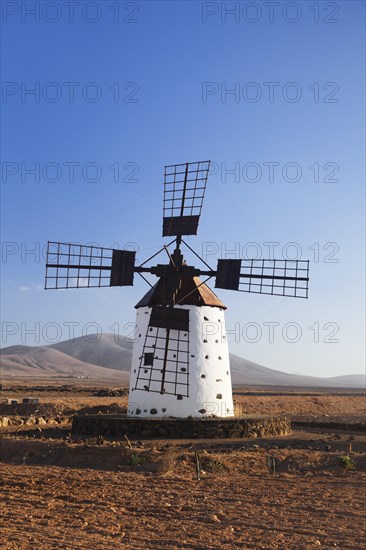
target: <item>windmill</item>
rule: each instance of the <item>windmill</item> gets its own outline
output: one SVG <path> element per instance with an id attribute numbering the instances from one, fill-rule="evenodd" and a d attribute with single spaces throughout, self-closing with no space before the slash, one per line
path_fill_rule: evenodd
<path id="1" fill-rule="evenodd" d="M 216 270 L 211 268 L 184 240 L 183 236 L 197 234 L 210 166 L 210 160 L 166 166 L 164 176 L 163 237 L 174 237 L 170 242 L 138 266 L 135 251 L 123 250 L 56 242 L 48 242 L 45 287 L 51 289 L 132 286 L 137 273 L 152 287 L 136 306 L 136 340 L 134 344 L 131 369 L 128 416 L 138 418 L 171 416 L 181 418 L 190 416 L 201 418 L 209 416 L 227 417 L 234 416 L 228 345 L 225 329 L 224 311 L 226 307 L 205 283 L 214 276 L 216 288 L 245 292 L 304 298 L 308 298 L 309 262 L 304 260 L 244 259 L 218 259 Z M 183 245 L 201 261 L 203 268 L 187 265 L 182 254 Z M 147 266 L 160 254 L 168 255 L 165 262 Z M 146 278 L 147 273 L 159 278 L 154 286 Z"/>

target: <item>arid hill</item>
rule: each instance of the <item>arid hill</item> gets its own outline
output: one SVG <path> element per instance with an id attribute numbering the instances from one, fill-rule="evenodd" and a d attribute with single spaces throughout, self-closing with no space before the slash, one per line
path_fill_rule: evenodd
<path id="1" fill-rule="evenodd" d="M 40 377 L 59 377 L 64 376 L 70 377 L 112 379 L 127 383 L 129 377 L 127 372 L 121 372 L 111 368 L 107 368 L 80 360 L 72 356 L 47 346 L 20 346 L 12 346 L 1 350 L 0 359 L 0 363 L 1 375 Z"/>
<path id="2" fill-rule="evenodd" d="M 127 384 L 131 364 L 133 341 L 132 339 L 111 334 L 95 334 L 68 340 L 47 346 L 28 346 L 20 345 L 7 347 L 0 350 L 1 368 L 1 375 L 22 376 L 70 376 L 106 379 L 113 378 Z M 366 381 L 362 375 L 353 374 L 331 378 L 321 378 L 291 374 L 261 366 L 236 355 L 230 354 L 233 385 L 303 386 L 334 387 L 364 387 Z"/>

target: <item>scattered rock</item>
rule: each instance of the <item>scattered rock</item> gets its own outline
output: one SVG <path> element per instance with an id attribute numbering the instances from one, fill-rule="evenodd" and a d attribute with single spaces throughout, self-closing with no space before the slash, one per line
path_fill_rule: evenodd
<path id="1" fill-rule="evenodd" d="M 0 417 L 0 426 L 5 427 L 9 426 L 11 422 L 10 419 L 11 418 L 5 417 Z"/>
<path id="2" fill-rule="evenodd" d="M 30 417 L 25 421 L 25 425 L 35 425 L 37 423 L 37 419 L 34 417 Z"/>

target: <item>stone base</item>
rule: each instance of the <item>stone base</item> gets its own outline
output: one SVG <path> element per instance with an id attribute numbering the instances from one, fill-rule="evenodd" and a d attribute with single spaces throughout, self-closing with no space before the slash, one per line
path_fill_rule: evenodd
<path id="1" fill-rule="evenodd" d="M 161 438 L 180 439 L 207 439 L 242 438 L 284 436 L 291 433 L 291 422 L 289 418 L 282 416 L 250 416 L 243 418 L 233 418 L 223 419 L 219 418 L 199 419 L 190 418 L 184 419 L 169 418 L 165 419 L 139 419 L 131 418 L 121 415 L 85 415 L 73 417 L 72 426 L 72 434 L 77 435 L 117 437 L 127 436 L 136 439 L 157 439 Z"/>

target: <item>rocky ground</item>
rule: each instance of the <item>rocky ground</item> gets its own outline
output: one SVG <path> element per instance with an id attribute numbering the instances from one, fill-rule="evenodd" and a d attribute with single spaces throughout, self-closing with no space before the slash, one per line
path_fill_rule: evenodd
<path id="1" fill-rule="evenodd" d="M 285 437 L 230 440 L 183 440 L 153 439 L 72 438 L 67 416 L 43 419 L 48 423 L 11 423 L 1 428 L 0 451 L 0 547 L 6 549 L 70 549 L 141 548 L 192 549 L 297 549 L 322 548 L 362 549 L 365 540 L 363 488 L 366 480 L 365 434 L 361 427 L 366 403 L 360 392 L 303 391 L 243 388 L 237 392 L 235 399 L 248 414 L 287 413 L 303 423 L 294 425 L 293 433 Z M 30 395 L 41 397 L 42 404 L 57 404 L 59 414 L 90 408 L 93 413 L 100 407 L 109 407 L 114 403 L 122 409 L 126 404 L 126 395 L 104 395 L 117 389 L 102 389 L 102 395 L 93 395 L 94 389 L 84 387 L 61 391 L 54 388 L 36 395 L 34 387 L 3 388 L 2 394 L 12 398 Z M 335 419 L 336 423 L 329 428 L 329 422 Z"/>

